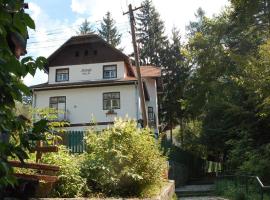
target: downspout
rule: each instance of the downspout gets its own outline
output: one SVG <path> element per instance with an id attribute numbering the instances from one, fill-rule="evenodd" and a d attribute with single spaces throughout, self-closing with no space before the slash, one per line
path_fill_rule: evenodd
<path id="1" fill-rule="evenodd" d="M 139 119 L 139 106 L 138 91 L 138 86 L 136 81 L 135 83 L 135 91 L 136 105 L 136 116 L 137 122 Z"/>
<path id="2" fill-rule="evenodd" d="M 34 89 L 32 89 L 32 106 L 35 110 L 36 108 L 36 95 Z M 34 111 L 33 118 L 34 123 L 35 122 L 36 116 L 35 112 Z"/>
<path id="3" fill-rule="evenodd" d="M 34 91 L 34 88 L 32 91 L 33 96 L 33 100 L 32 104 L 33 108 L 36 108 L 36 95 Z"/>

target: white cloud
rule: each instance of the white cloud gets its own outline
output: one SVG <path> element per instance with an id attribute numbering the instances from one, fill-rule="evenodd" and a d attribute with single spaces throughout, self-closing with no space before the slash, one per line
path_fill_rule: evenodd
<path id="1" fill-rule="evenodd" d="M 179 28 L 183 37 L 185 34 L 185 30 L 190 21 L 195 19 L 194 15 L 197 9 L 201 7 L 205 10 L 207 16 L 211 16 L 220 12 L 222 8 L 229 4 L 227 0 L 166 0 L 168 1 L 160 0 L 152 0 L 153 3 L 160 15 L 165 24 L 167 34 L 170 34 L 173 26 L 175 26 Z M 128 16 L 122 13 L 128 10 L 128 4 L 132 3 L 133 7 L 141 5 L 142 0 L 101 0 L 72 0 L 71 8 L 75 13 L 87 15 L 88 13 L 90 21 L 97 22 L 95 21 L 101 20 L 107 11 L 111 11 L 112 15 L 117 22 L 119 29 L 124 35 L 122 43 L 128 53 L 132 51 L 131 41 L 127 41 L 131 39 L 129 32 Z"/>
<path id="2" fill-rule="evenodd" d="M 158 0 L 153 0 L 153 2 L 165 23 L 167 33 L 170 33 L 173 26 L 175 26 L 179 28 L 183 36 L 185 33 L 185 29 L 188 24 L 189 26 L 189 22 L 195 19 L 194 15 L 199 7 L 200 7 L 204 10 L 205 10 L 207 16 L 211 16 L 214 14 L 218 14 L 221 10 L 223 8 L 227 5 L 229 4 L 227 0 L 172 0 L 168 1 Z"/>
<path id="3" fill-rule="evenodd" d="M 86 12 L 90 10 L 94 7 L 95 7 L 94 4 L 96 4 L 96 1 L 90 0 L 72 0 L 71 5 L 71 7 L 72 11 L 80 14 L 84 14 Z"/>
<path id="4" fill-rule="evenodd" d="M 75 28 L 76 26 L 72 24 L 68 21 L 59 19 L 56 20 L 47 15 L 45 11 L 40 8 L 37 4 L 30 2 L 28 12 L 35 22 L 36 28 L 35 30 L 29 30 L 29 38 L 27 48 L 27 52 L 28 52 L 27 56 L 31 56 L 35 57 L 40 56 L 48 57 L 52 53 L 71 36 L 76 34 Z M 32 85 L 42 83 L 47 81 L 47 74 L 46 74 L 38 69 L 34 77 L 29 74 L 24 79 L 24 83 L 28 85 Z"/>

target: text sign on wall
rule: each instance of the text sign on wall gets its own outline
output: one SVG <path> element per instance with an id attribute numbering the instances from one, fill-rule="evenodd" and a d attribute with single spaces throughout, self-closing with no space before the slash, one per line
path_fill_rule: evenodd
<path id="1" fill-rule="evenodd" d="M 81 74 L 84 75 L 89 75 L 91 73 L 92 69 L 88 68 L 84 69 L 81 69 Z"/>

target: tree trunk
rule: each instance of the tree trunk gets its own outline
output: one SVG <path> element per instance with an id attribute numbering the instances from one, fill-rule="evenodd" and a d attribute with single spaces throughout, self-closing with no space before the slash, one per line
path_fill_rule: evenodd
<path id="1" fill-rule="evenodd" d="M 180 117 L 180 132 L 181 146 L 183 149 L 184 145 L 184 130 L 183 123 L 183 119 L 184 118 Z"/>

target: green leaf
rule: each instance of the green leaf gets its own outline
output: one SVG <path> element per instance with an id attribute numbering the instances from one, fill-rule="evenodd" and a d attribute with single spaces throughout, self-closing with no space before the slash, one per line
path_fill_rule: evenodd
<path id="1" fill-rule="evenodd" d="M 0 8 L 0 20 L 1 24 L 5 24 L 3 23 L 10 24 L 12 22 L 12 18 L 11 15 L 2 8 Z"/>
<path id="2" fill-rule="evenodd" d="M 17 86 L 18 86 L 18 90 L 19 89 L 26 95 L 31 95 L 31 93 L 29 87 L 24 84 L 23 82 L 19 82 Z"/>
<path id="3" fill-rule="evenodd" d="M 40 70 L 44 70 L 45 66 L 47 63 L 47 59 L 44 57 L 38 57 L 36 60 L 36 64 L 37 66 Z"/>
<path id="4" fill-rule="evenodd" d="M 42 133 L 47 130 L 47 126 L 48 120 L 44 119 L 43 119 L 39 120 L 40 121 L 34 123 L 32 132 L 35 133 Z"/>
<path id="5" fill-rule="evenodd" d="M 25 35 L 26 35 L 27 29 L 24 23 L 23 22 L 21 14 L 21 12 L 17 12 L 19 13 L 15 13 L 13 17 L 13 23 L 14 27 L 18 30 L 20 34 Z"/>
<path id="6" fill-rule="evenodd" d="M 32 29 L 35 29 L 35 24 L 33 20 L 29 15 L 30 14 L 24 13 L 23 16 L 25 22 L 28 27 Z"/>
<path id="7" fill-rule="evenodd" d="M 34 60 L 31 56 L 26 56 L 28 57 L 24 57 L 21 61 L 22 64 L 26 64 L 31 61 L 35 61 Z"/>

